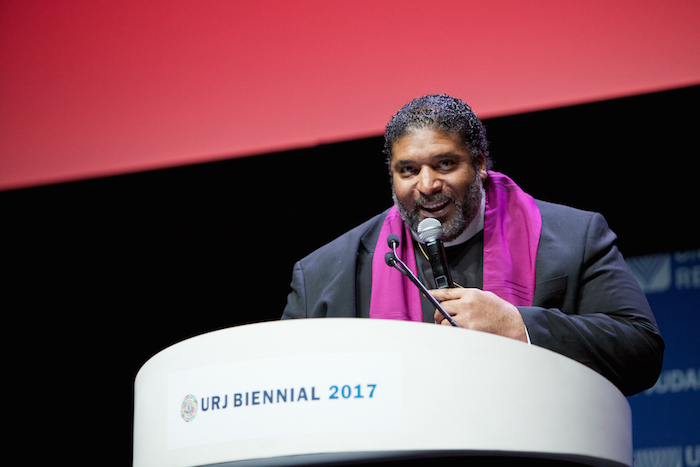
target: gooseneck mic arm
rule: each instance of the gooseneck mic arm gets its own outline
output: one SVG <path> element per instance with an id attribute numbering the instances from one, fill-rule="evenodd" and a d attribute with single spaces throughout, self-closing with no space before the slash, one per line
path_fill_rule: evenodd
<path id="1" fill-rule="evenodd" d="M 387 238 L 388 245 L 392 248 L 393 252 L 387 252 L 385 256 L 385 262 L 390 266 L 395 268 L 400 272 L 411 280 L 419 289 L 424 296 L 436 307 L 452 326 L 460 327 L 448 313 L 444 309 L 436 299 L 430 294 L 428 290 L 412 272 L 398 257 L 397 252 L 397 248 L 399 245 L 399 240 L 397 234 L 390 234 Z"/>

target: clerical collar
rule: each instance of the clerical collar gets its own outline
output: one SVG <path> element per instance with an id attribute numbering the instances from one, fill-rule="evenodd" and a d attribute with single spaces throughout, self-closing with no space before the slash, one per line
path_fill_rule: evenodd
<path id="1" fill-rule="evenodd" d="M 477 215 L 462 233 L 455 239 L 448 242 L 444 242 L 444 246 L 447 247 L 459 245 L 469 240 L 478 233 L 483 230 L 484 226 L 485 203 L 486 197 L 485 192 L 482 187 L 481 204 Z M 420 239 L 417 233 L 411 230 L 411 234 L 414 240 L 423 243 Z"/>

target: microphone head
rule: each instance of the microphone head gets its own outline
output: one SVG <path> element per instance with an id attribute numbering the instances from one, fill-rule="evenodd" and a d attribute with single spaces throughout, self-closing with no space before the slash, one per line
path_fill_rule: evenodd
<path id="1" fill-rule="evenodd" d="M 394 253 L 392 252 L 387 252 L 385 255 L 385 260 L 386 264 L 392 267 L 394 267 L 396 263 L 396 259 Z"/>
<path id="2" fill-rule="evenodd" d="M 443 232 L 442 226 L 439 220 L 432 218 L 426 218 L 419 223 L 418 228 L 418 234 L 422 241 L 426 243 L 434 241 L 442 238 Z"/>
<path id="3" fill-rule="evenodd" d="M 398 247 L 400 243 L 399 239 L 397 235 L 392 233 L 393 234 L 388 235 L 387 237 L 387 241 L 388 245 L 390 248 L 394 248 L 394 246 Z"/>

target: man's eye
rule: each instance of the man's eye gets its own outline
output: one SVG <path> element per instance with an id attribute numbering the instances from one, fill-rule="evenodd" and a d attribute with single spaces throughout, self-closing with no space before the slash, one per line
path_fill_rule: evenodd
<path id="1" fill-rule="evenodd" d="M 415 169 L 414 167 L 406 166 L 405 166 L 400 169 L 400 173 L 403 175 L 410 175 L 414 174 L 416 170 Z"/>
<path id="2" fill-rule="evenodd" d="M 450 160 L 443 160 L 438 163 L 438 167 L 441 168 L 447 168 L 452 166 L 453 164 L 454 166 L 454 162 Z"/>

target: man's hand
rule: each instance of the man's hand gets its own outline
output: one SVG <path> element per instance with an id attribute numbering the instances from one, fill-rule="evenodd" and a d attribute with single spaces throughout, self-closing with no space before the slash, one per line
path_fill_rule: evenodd
<path id="1" fill-rule="evenodd" d="M 442 307 L 452 316 L 459 326 L 468 329 L 491 333 L 527 342 L 526 328 L 519 310 L 513 305 L 490 292 L 486 292 L 475 288 L 449 288 L 430 290 L 430 293 L 440 302 Z M 436 324 L 450 325 L 449 321 L 445 319 L 441 312 L 436 310 L 434 317 Z"/>

